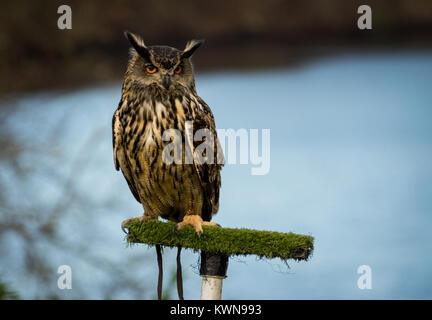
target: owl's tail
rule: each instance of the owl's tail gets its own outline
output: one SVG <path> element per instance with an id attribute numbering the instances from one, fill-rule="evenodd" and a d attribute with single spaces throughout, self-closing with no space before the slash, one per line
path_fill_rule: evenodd
<path id="1" fill-rule="evenodd" d="M 177 259 L 176 258 L 177 264 L 177 288 L 179 300 L 184 300 L 183 293 L 183 286 L 182 275 L 181 258 L 180 260 L 181 254 L 181 246 L 178 246 Z"/>

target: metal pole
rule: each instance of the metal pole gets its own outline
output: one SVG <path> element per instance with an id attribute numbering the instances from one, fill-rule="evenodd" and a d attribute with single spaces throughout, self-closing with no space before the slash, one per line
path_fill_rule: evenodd
<path id="1" fill-rule="evenodd" d="M 226 278 L 226 273 L 228 265 L 228 256 L 222 253 L 212 254 L 201 251 L 201 259 L 200 274 L 202 278 L 201 300 L 220 300 L 222 293 L 222 283 L 224 278 Z"/>

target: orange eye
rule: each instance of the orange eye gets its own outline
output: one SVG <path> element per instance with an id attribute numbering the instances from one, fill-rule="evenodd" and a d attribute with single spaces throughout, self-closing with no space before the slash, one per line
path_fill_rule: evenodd
<path id="1" fill-rule="evenodd" d="M 173 71 L 177 74 L 180 74 L 182 71 L 183 70 L 181 66 L 177 66 L 177 68 Z"/>
<path id="2" fill-rule="evenodd" d="M 157 68 L 156 67 L 152 65 L 148 65 L 146 68 L 146 71 L 151 74 L 155 73 L 157 70 Z"/>

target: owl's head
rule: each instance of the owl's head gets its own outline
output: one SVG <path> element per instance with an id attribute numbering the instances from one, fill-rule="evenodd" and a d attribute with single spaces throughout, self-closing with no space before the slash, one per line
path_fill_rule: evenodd
<path id="1" fill-rule="evenodd" d="M 169 90 L 180 85 L 195 90 L 193 68 L 190 59 L 195 51 L 204 41 L 202 40 L 190 40 L 183 51 L 167 46 L 146 46 L 142 38 L 137 35 L 127 31 L 124 34 L 131 44 L 134 50 L 133 56 L 128 71 L 133 78 L 139 81 L 142 85 L 147 86 L 156 84 L 162 89 Z"/>

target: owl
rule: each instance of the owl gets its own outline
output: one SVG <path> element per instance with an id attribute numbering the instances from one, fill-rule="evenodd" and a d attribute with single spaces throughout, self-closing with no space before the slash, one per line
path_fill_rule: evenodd
<path id="1" fill-rule="evenodd" d="M 174 231 L 189 225 L 194 228 L 198 237 L 202 235 L 204 226 L 215 226 L 218 224 L 210 221 L 219 208 L 219 193 L 221 185 L 221 177 L 220 172 L 223 165 L 223 154 L 217 135 L 213 114 L 208 105 L 197 95 L 192 64 L 190 60 L 195 51 L 202 45 L 203 40 L 190 40 L 183 51 L 167 46 L 147 46 L 139 35 L 126 31 L 125 35 L 132 47 L 131 55 L 122 85 L 121 99 L 113 117 L 112 125 L 114 161 L 116 170 L 121 170 L 135 199 L 142 204 L 144 211 L 143 215 L 137 218 L 142 223 L 147 220 L 161 218 L 176 222 Z M 176 146 L 181 150 L 180 161 L 167 161 L 167 154 L 171 155 L 173 150 L 167 153 L 168 146 L 173 143 L 174 137 L 170 135 L 171 130 L 181 134 Z M 213 138 L 208 141 L 211 147 L 198 155 L 193 150 L 204 141 L 193 139 L 198 130 L 207 130 L 210 134 L 203 139 Z M 160 246 L 156 246 L 160 270 L 158 292 L 160 299 L 161 281 L 161 255 Z M 123 231 L 126 224 L 133 219 L 127 219 L 122 224 Z M 192 150 L 192 158 L 188 159 L 188 150 Z M 180 248 L 177 262 L 180 270 L 179 262 Z"/>

